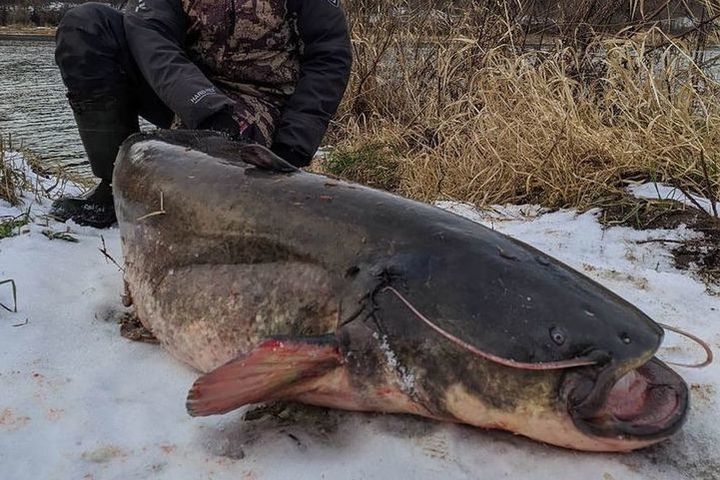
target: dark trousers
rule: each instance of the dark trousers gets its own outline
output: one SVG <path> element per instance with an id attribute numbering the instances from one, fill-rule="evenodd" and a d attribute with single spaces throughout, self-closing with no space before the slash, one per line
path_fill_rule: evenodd
<path id="1" fill-rule="evenodd" d="M 57 43 L 55 58 L 68 92 L 68 96 L 72 107 L 77 113 L 93 102 L 122 102 L 124 107 L 130 107 L 146 120 L 161 128 L 169 128 L 175 115 L 157 96 L 144 79 L 134 61 L 127 45 L 123 23 L 123 13 L 104 4 L 88 3 L 74 8 L 65 15 L 58 27 L 56 39 Z"/>

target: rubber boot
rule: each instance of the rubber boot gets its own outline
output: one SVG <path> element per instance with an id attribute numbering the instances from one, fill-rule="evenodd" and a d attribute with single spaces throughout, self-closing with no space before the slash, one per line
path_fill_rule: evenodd
<path id="1" fill-rule="evenodd" d="M 105 228 L 112 226 L 116 221 L 111 186 L 114 163 L 121 143 L 130 135 L 139 131 L 138 116 L 134 103 L 127 95 L 116 95 L 93 99 L 79 100 L 70 95 L 70 103 L 74 113 L 81 139 L 94 175 L 100 179 L 99 185 L 85 195 L 78 197 L 62 197 L 54 202 L 49 215 L 61 221 L 72 220 L 81 225 Z"/>

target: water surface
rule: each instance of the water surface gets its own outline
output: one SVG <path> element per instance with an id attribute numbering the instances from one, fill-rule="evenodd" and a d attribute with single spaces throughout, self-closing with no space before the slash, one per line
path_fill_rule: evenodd
<path id="1" fill-rule="evenodd" d="M 65 90 L 60 74 L 54 61 L 54 42 L 51 37 L 46 40 L 0 40 L 0 131 L 7 140 L 7 134 L 12 134 L 13 144 L 28 147 L 40 155 L 49 162 L 75 163 L 84 158 L 84 154 L 71 111 L 66 101 Z"/>

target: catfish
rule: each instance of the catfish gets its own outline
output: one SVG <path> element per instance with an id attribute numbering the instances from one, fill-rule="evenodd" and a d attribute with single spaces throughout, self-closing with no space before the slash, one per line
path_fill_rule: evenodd
<path id="1" fill-rule="evenodd" d="M 297 169 L 261 146 L 235 142 L 215 133 L 175 130 L 133 135 L 122 146 L 114 173 L 113 188 L 125 262 L 125 279 L 139 319 L 175 357 L 204 373 L 188 392 L 187 409 L 191 416 L 219 415 L 255 403 L 290 401 L 354 411 L 414 414 L 435 420 L 505 430 L 557 446 L 586 451 L 629 451 L 665 440 L 681 429 L 689 408 L 688 387 L 680 376 L 655 356 L 663 338 L 663 329 L 636 307 L 585 276 L 532 247 L 447 211 L 368 187 Z"/>

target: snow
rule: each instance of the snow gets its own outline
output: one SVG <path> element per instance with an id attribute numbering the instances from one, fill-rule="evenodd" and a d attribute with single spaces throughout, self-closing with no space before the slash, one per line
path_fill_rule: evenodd
<path id="1" fill-rule="evenodd" d="M 29 208 L 34 221 L 17 236 L 0 241 L 0 280 L 14 278 L 18 288 L 18 313 L 0 312 L 0 478 L 9 480 L 38 479 L 331 479 L 372 479 L 581 478 L 602 480 L 663 479 L 720 479 L 720 409 L 717 392 L 720 387 L 720 367 L 717 363 L 703 370 L 678 369 L 692 387 L 693 407 L 687 424 L 678 436 L 658 446 L 630 454 L 585 454 L 543 445 L 508 433 L 484 431 L 465 426 L 442 424 L 406 416 L 365 414 L 296 408 L 285 421 L 281 415 L 245 422 L 241 412 L 203 419 L 191 419 L 184 410 L 185 396 L 197 373 L 173 359 L 158 346 L 131 342 L 120 337 L 117 320 L 125 311 L 120 302 L 122 273 L 98 251 L 104 239 L 109 254 L 121 261 L 118 229 L 99 230 L 55 223 L 42 217 L 50 201 L 28 195 L 26 205 L 16 209 L 0 202 L 0 215 L 17 215 Z M 691 272 L 675 270 L 669 250 L 661 243 L 637 243 L 651 239 L 684 239 L 699 235 L 686 229 L 642 231 L 620 228 L 602 229 L 593 211 L 581 215 L 571 211 L 546 212 L 535 206 L 504 206 L 483 212 L 465 205 L 445 203 L 441 206 L 536 246 L 594 278 L 644 310 L 655 319 L 698 333 L 716 349 L 720 346 L 720 292 L 702 283 Z M 684 340 L 669 334 L 661 358 L 683 362 L 701 360 L 702 350 Z M 49 228 L 59 232 L 68 229 L 79 243 L 50 240 L 41 232 Z M 0 285 L 0 303 L 12 305 L 10 285 Z"/>
<path id="2" fill-rule="evenodd" d="M 628 187 L 628 191 L 640 198 L 667 200 L 674 200 L 689 206 L 700 207 L 708 213 L 713 214 L 715 211 L 720 212 L 720 203 L 715 202 L 715 210 L 713 210 L 713 202 L 707 199 L 694 195 L 685 193 L 676 187 L 654 182 L 635 184 Z"/>

